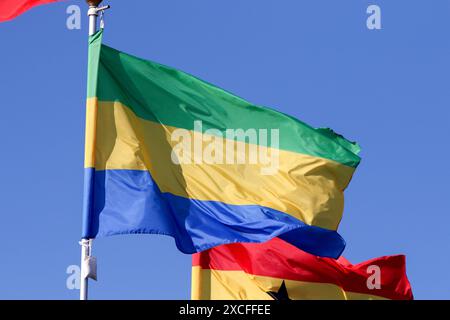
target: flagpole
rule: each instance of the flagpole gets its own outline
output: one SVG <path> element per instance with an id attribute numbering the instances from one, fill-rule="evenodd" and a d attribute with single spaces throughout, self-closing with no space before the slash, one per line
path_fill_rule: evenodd
<path id="1" fill-rule="evenodd" d="M 80 277 L 80 300 L 88 300 L 88 285 L 89 271 L 86 269 L 89 269 L 88 260 L 91 255 L 92 245 L 92 239 L 83 239 L 80 241 L 81 249 L 81 254 Z M 89 7 L 88 11 L 89 23 L 89 36 L 94 35 L 97 31 L 97 24 L 98 12 L 107 8 L 108 7 L 102 8 L 98 7 L 102 0 L 86 0 Z"/>
<path id="2" fill-rule="evenodd" d="M 98 1 L 92 0 L 87 0 L 87 2 L 89 6 L 88 14 L 89 20 L 89 36 L 91 36 L 95 34 L 97 30 L 97 23 L 98 11 L 97 12 L 98 5 L 103 1 L 101 0 L 96 0 Z"/>
<path id="3" fill-rule="evenodd" d="M 83 239 L 80 241 L 81 249 L 81 256 L 80 279 L 80 300 L 88 300 L 88 273 L 86 269 L 88 268 L 88 264 L 87 262 L 91 253 L 91 249 L 92 241 L 91 239 Z"/>

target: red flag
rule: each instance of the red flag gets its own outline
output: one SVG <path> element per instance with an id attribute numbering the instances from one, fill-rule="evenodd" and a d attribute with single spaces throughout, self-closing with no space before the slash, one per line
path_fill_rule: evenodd
<path id="1" fill-rule="evenodd" d="M 401 255 L 380 257 L 354 265 L 344 258 L 336 260 L 317 257 L 302 251 L 277 238 L 261 244 L 240 243 L 219 246 L 197 254 L 193 255 L 192 292 L 192 299 L 248 299 L 252 300 L 269 299 L 344 299 L 348 300 L 383 299 L 406 300 L 413 299 L 410 283 L 406 275 L 405 256 Z"/>
<path id="2" fill-rule="evenodd" d="M 48 3 L 60 1 L 61 0 L 0 0 L 0 23 L 14 18 L 35 6 Z"/>

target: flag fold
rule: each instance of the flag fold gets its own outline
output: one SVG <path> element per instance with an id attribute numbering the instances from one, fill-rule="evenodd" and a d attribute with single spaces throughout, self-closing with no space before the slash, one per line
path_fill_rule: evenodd
<path id="1" fill-rule="evenodd" d="M 0 22 L 8 21 L 15 18 L 26 11 L 36 6 L 44 4 L 61 1 L 62 0 L 0 0 Z"/>

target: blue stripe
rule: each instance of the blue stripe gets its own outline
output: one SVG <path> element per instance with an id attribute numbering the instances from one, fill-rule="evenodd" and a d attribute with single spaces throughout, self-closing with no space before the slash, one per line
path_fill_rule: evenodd
<path id="1" fill-rule="evenodd" d="M 314 255 L 338 258 L 345 246 L 345 242 L 337 232 L 307 225 L 303 222 L 285 213 L 270 208 L 254 205 L 232 205 L 214 201 L 199 201 L 161 192 L 148 171 L 118 170 L 94 171 L 94 169 L 86 169 L 83 233 L 83 238 L 94 238 L 122 234 L 161 234 L 173 237 L 179 250 L 185 253 L 193 253 L 202 251 L 218 245 L 237 242 L 264 242 L 277 236 Z"/>

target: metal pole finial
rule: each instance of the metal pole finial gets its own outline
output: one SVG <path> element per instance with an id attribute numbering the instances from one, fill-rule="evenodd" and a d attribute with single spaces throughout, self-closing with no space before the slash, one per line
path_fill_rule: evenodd
<path id="1" fill-rule="evenodd" d="M 110 7 L 111 6 L 107 5 L 101 7 L 97 6 L 103 1 L 101 0 L 86 0 L 89 5 L 88 15 L 89 17 L 89 34 L 90 36 L 94 35 L 97 31 L 97 18 L 99 14 L 99 12 L 104 13 L 102 12 L 110 8 Z M 102 23 L 103 25 L 103 20 Z"/>
<path id="2" fill-rule="evenodd" d="M 89 6 L 93 6 L 97 7 L 103 0 L 86 0 L 86 1 Z"/>

